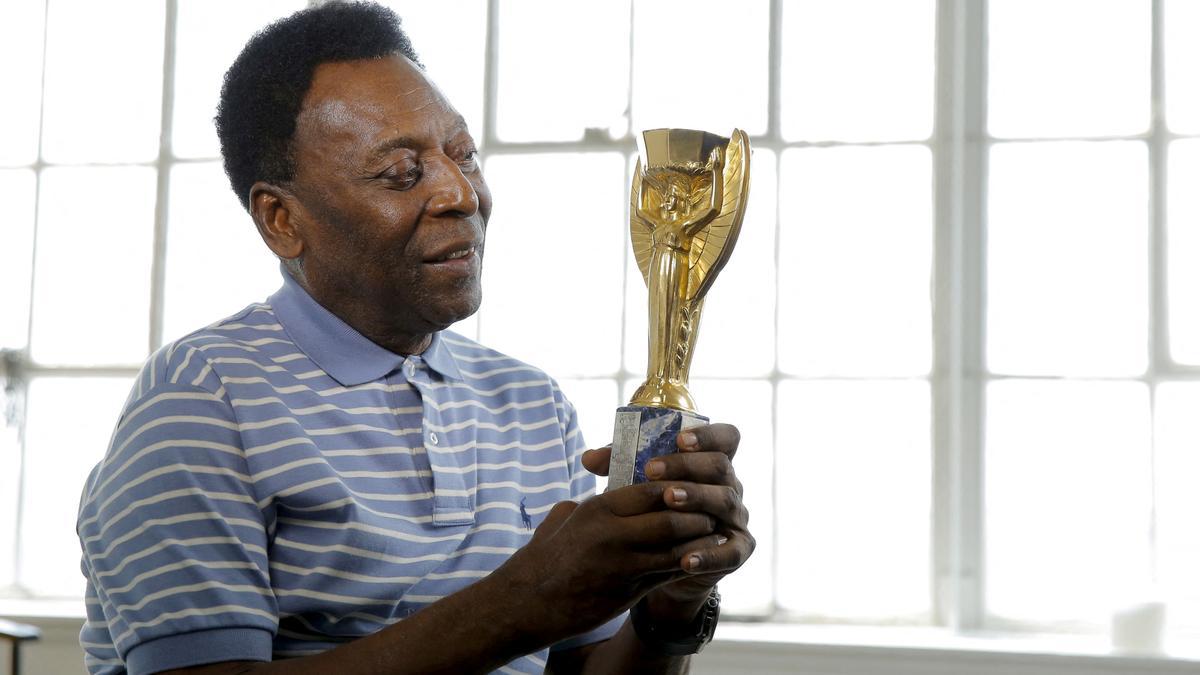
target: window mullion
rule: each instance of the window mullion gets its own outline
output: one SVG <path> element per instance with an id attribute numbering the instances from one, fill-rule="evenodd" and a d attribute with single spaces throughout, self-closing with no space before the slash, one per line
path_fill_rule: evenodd
<path id="1" fill-rule="evenodd" d="M 1175 370 L 1169 350 L 1167 291 L 1166 201 L 1167 148 L 1171 139 L 1165 122 L 1164 71 L 1164 12 L 1162 0 L 1152 0 L 1151 83 L 1151 130 L 1149 136 L 1150 223 L 1149 244 L 1150 265 L 1149 302 L 1150 312 L 1149 323 L 1149 375 L 1152 381 L 1160 372 Z"/>
<path id="2" fill-rule="evenodd" d="M 156 199 L 152 240 L 151 284 L 149 349 L 152 353 L 163 342 L 163 326 L 165 286 L 165 264 L 167 241 L 167 223 L 169 203 L 169 173 L 172 157 L 172 138 L 174 95 L 175 86 L 174 81 L 178 8 L 178 0 L 167 0 L 165 10 L 162 100 L 160 122 L 160 136 L 157 169 Z"/>
<path id="3" fill-rule="evenodd" d="M 774 311 L 772 322 L 774 356 L 771 380 L 772 433 L 771 490 L 771 550 L 770 573 L 771 603 L 767 614 L 777 620 L 781 613 L 778 592 L 782 567 L 779 543 L 781 539 L 780 499 L 785 490 L 780 490 L 783 479 L 779 474 L 779 447 L 783 422 L 779 410 L 779 333 L 781 308 L 779 282 L 781 227 L 781 210 L 780 201 L 776 195 L 774 219 L 774 258 L 772 262 L 775 268 L 773 292 L 775 296 Z M 766 135 L 769 140 L 777 145 L 773 148 L 776 153 L 776 185 L 781 187 L 780 176 L 782 161 L 781 109 L 783 22 L 783 0 L 770 0 L 768 60 L 770 72 L 768 83 L 768 125 Z"/>
<path id="4" fill-rule="evenodd" d="M 484 108 L 481 150 L 485 153 L 497 144 L 498 138 L 496 133 L 498 85 L 499 23 L 499 0 L 487 0 L 484 63 L 485 67 L 484 82 Z"/>
<path id="5" fill-rule="evenodd" d="M 939 0 L 938 7 L 934 191 L 935 207 L 933 427 L 934 448 L 933 543 L 933 590 L 936 622 L 958 630 L 978 629 L 983 623 L 983 457 L 985 296 L 986 92 L 986 3 L 981 0 Z"/>
<path id="6" fill-rule="evenodd" d="M 1168 256 L 1166 227 L 1167 201 L 1168 146 L 1171 141 L 1165 118 L 1165 36 L 1164 0 L 1152 0 L 1151 19 L 1151 130 L 1149 142 L 1149 192 L 1150 196 L 1149 213 L 1149 309 L 1149 364 L 1147 377 L 1150 387 L 1151 414 L 1154 415 L 1157 402 L 1157 384 L 1163 372 L 1175 372 L 1176 366 L 1170 355 L 1169 335 L 1168 276 Z M 1151 454 L 1148 474 L 1151 485 L 1151 499 L 1148 528 L 1152 582 L 1157 584 L 1158 570 L 1157 511 L 1157 435 L 1152 422 L 1151 431 Z"/>

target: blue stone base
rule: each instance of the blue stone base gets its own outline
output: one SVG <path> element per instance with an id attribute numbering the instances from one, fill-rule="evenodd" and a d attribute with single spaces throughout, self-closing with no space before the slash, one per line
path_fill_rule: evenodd
<path id="1" fill-rule="evenodd" d="M 681 430 L 708 423 L 709 419 L 703 416 L 673 409 L 638 406 L 624 406 L 617 409 L 614 431 L 613 446 L 609 470 L 608 491 L 632 484 L 646 482 L 644 471 L 646 461 L 677 451 L 676 437 Z"/>

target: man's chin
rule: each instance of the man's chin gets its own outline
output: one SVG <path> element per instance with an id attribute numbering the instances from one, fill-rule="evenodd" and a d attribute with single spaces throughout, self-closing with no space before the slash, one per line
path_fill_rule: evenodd
<path id="1" fill-rule="evenodd" d="M 478 311 L 481 303 L 481 295 L 477 292 L 468 294 L 463 297 L 439 303 L 435 306 L 427 307 L 430 311 L 423 313 L 426 321 L 432 325 L 435 331 L 442 330 L 470 317 Z"/>

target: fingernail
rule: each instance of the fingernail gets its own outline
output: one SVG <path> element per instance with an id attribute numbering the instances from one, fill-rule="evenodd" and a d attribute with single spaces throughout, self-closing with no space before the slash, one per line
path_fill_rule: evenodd
<path id="1" fill-rule="evenodd" d="M 728 540 L 728 538 L 723 536 L 718 536 L 717 539 L 717 545 L 719 546 L 725 544 Z"/>
<path id="2" fill-rule="evenodd" d="M 665 466 L 663 462 L 659 461 L 653 461 L 646 464 L 644 471 L 647 477 L 653 479 L 657 478 L 663 475 L 665 471 Z"/>
<path id="3" fill-rule="evenodd" d="M 694 433 L 685 431 L 680 434 L 680 440 L 681 446 L 685 449 L 698 449 L 698 439 Z"/>
<path id="4" fill-rule="evenodd" d="M 671 493 L 674 503 L 684 503 L 687 499 L 687 494 L 685 490 L 680 488 L 672 488 Z"/>
<path id="5" fill-rule="evenodd" d="M 699 555 L 690 555 L 687 561 L 688 570 L 693 571 L 699 568 L 701 563 L 701 559 Z"/>

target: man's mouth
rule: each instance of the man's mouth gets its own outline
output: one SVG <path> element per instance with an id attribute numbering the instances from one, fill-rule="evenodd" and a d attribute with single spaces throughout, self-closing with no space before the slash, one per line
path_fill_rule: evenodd
<path id="1" fill-rule="evenodd" d="M 457 247 L 442 254 L 429 258 L 424 262 L 431 264 L 442 263 L 465 259 L 475 254 L 477 248 L 473 245 Z"/>

